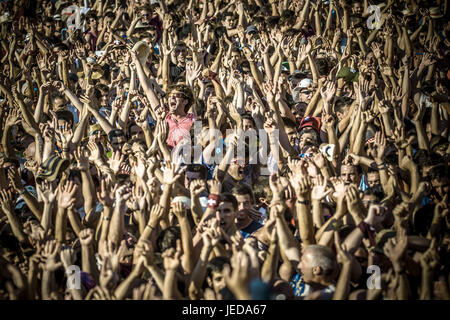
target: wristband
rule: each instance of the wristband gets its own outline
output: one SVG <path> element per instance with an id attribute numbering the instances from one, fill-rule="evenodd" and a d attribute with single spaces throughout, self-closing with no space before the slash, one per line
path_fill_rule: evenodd
<path id="1" fill-rule="evenodd" d="M 303 201 L 299 200 L 296 201 L 300 204 L 307 205 L 311 204 L 310 203 L 310 201 L 308 200 Z"/>
<path id="2" fill-rule="evenodd" d="M 207 204 L 207 208 L 210 208 L 215 209 L 219 204 L 220 200 L 220 196 L 215 194 L 210 194 L 208 198 Z"/>
<path id="3" fill-rule="evenodd" d="M 111 220 L 111 217 L 103 217 L 103 220 L 107 221 Z"/>

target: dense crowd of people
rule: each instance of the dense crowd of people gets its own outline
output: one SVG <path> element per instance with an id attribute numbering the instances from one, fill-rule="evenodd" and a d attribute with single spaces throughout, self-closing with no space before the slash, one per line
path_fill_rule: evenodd
<path id="1" fill-rule="evenodd" d="M 0 1 L 0 131 L 0 300 L 42 299 L 59 300 L 185 299 L 189 300 L 282 299 L 364 300 L 450 299 L 450 252 L 448 192 L 449 180 L 449 68 L 450 26 L 447 1 L 245 0 L 83 0 Z"/>

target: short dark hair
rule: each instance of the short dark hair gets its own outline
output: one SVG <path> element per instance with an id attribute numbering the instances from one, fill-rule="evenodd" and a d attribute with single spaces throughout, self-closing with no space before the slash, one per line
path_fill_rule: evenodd
<path id="1" fill-rule="evenodd" d="M 108 133 L 107 137 L 109 142 L 111 143 L 113 138 L 117 137 L 121 137 L 121 136 L 125 137 L 125 135 L 123 131 L 119 129 L 113 129 Z"/>
<path id="2" fill-rule="evenodd" d="M 59 110 L 55 112 L 57 121 L 58 120 L 61 119 L 66 121 L 70 123 L 71 123 L 72 127 L 74 123 L 74 118 L 73 113 L 67 110 Z"/>
<path id="3" fill-rule="evenodd" d="M 256 125 L 255 121 L 250 113 L 247 112 L 245 113 L 241 116 L 242 121 L 243 120 L 245 119 L 251 121 L 254 126 L 256 127 Z"/>
<path id="4" fill-rule="evenodd" d="M 236 19 L 236 15 L 233 13 L 228 11 L 228 12 L 223 13 L 222 16 L 222 20 L 225 20 L 226 17 L 229 16 L 234 19 Z"/>
<path id="5" fill-rule="evenodd" d="M 282 117 L 283 122 L 285 127 L 288 128 L 295 128 L 295 129 L 297 128 L 297 124 L 291 119 L 287 117 Z"/>
<path id="6" fill-rule="evenodd" d="M 169 89 L 169 93 L 175 90 L 178 91 L 180 91 L 185 97 L 188 101 L 188 103 L 185 108 L 185 112 L 186 112 L 194 101 L 192 90 L 187 85 L 183 84 L 174 84 L 176 85 L 172 85 Z"/>
<path id="7" fill-rule="evenodd" d="M 210 262 L 207 264 L 206 269 L 207 273 L 207 277 L 211 277 L 213 271 L 216 272 L 221 272 L 226 264 L 230 264 L 230 259 L 226 257 L 221 256 L 211 259 Z"/>
<path id="8" fill-rule="evenodd" d="M 371 187 L 367 188 L 364 192 L 364 196 L 368 196 L 372 195 L 376 197 L 378 201 L 381 201 L 385 196 L 385 195 L 381 186 L 382 185 L 378 185 Z"/>
<path id="9" fill-rule="evenodd" d="M 255 199 L 254 194 L 252 188 L 248 185 L 244 183 L 242 183 L 234 187 L 233 188 L 231 192 L 234 195 L 250 195 L 250 197 L 252 201 L 252 203 L 255 203 Z"/>
<path id="10" fill-rule="evenodd" d="M 225 192 L 220 194 L 220 202 L 227 202 L 231 203 L 234 209 L 237 210 L 238 206 L 238 204 L 237 200 L 233 194 L 228 192 Z"/>
<path id="11" fill-rule="evenodd" d="M 443 180 L 448 179 L 448 166 L 447 166 L 443 164 L 440 164 L 431 169 L 429 173 L 432 180 L 439 180 L 439 181 Z"/>

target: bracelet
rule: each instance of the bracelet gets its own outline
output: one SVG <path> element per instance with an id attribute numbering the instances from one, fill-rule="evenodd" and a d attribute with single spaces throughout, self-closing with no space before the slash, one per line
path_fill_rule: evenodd
<path id="1" fill-rule="evenodd" d="M 310 203 L 310 201 L 308 200 L 303 201 L 299 200 L 296 201 L 300 204 L 307 205 L 311 204 Z"/>
<path id="2" fill-rule="evenodd" d="M 215 194 L 210 194 L 208 198 L 207 204 L 207 208 L 210 208 L 215 209 L 219 204 L 220 200 L 220 196 Z"/>
<path id="3" fill-rule="evenodd" d="M 383 163 L 377 164 L 377 168 L 380 170 L 381 169 L 386 168 L 386 164 L 384 161 Z"/>
<path id="4" fill-rule="evenodd" d="M 62 148 L 62 152 L 69 152 L 69 148 Z"/>
<path id="5" fill-rule="evenodd" d="M 111 217 L 103 217 L 103 220 L 107 221 L 111 220 Z"/>

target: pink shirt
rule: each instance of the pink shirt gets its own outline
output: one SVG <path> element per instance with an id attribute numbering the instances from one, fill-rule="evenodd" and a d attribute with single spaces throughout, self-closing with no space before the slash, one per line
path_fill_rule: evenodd
<path id="1" fill-rule="evenodd" d="M 167 141 L 168 146 L 172 148 L 176 146 L 176 144 L 180 142 L 184 137 L 190 138 L 190 130 L 193 123 L 197 118 L 193 113 L 188 113 L 185 117 L 178 121 L 169 113 L 165 119 L 169 126 L 169 131 Z"/>

